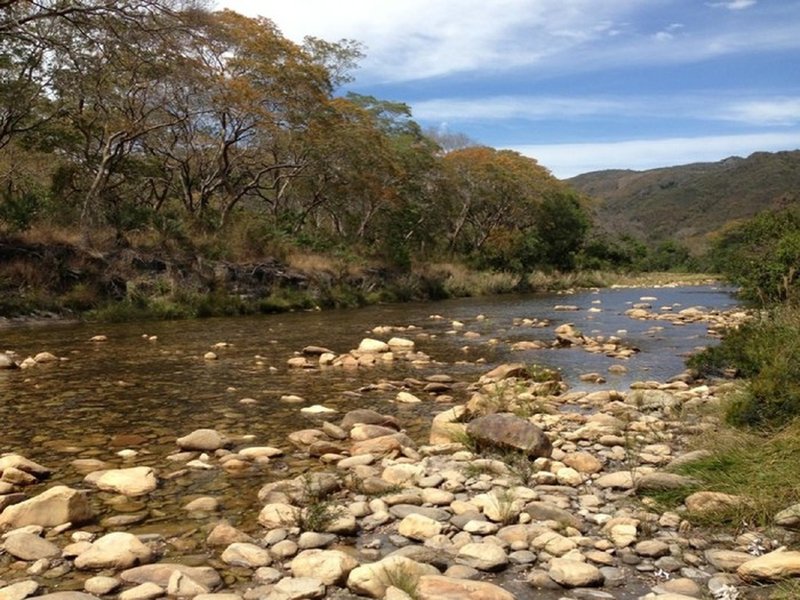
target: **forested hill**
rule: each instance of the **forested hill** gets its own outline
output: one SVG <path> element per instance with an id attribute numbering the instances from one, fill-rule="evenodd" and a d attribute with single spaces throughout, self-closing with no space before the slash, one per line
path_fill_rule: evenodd
<path id="1" fill-rule="evenodd" d="M 731 222 L 751 217 L 762 210 L 796 202 L 800 197 L 800 150 L 774 153 L 758 152 L 746 158 L 732 157 L 713 163 L 698 163 L 643 171 L 611 170 L 586 173 L 567 180 L 573 188 L 594 199 L 595 221 L 598 228 L 608 232 L 632 234 L 649 242 L 674 237 L 697 249 L 706 246 L 709 236 Z"/>

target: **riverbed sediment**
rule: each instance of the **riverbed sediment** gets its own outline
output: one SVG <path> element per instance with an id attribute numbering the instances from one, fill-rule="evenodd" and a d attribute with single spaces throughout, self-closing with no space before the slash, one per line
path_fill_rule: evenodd
<path id="1" fill-rule="evenodd" d="M 711 410 L 730 384 L 697 381 L 687 372 L 662 381 L 639 379 L 623 390 L 605 387 L 600 373 L 575 390 L 556 372 L 515 363 L 482 366 L 475 358 L 471 375 L 421 350 L 431 332 L 411 325 L 378 328 L 349 352 L 328 352 L 322 347 L 287 352 L 280 368 L 303 378 L 328 368 L 351 374 L 361 394 L 379 393 L 389 402 L 365 402 L 352 410 L 286 393 L 280 400 L 297 419 L 288 436 L 266 443 L 254 433 L 232 429 L 212 411 L 201 429 L 179 422 L 161 423 L 152 437 L 121 430 L 110 437 L 92 433 L 78 443 L 67 438 L 31 440 L 44 447 L 3 447 L 0 522 L 5 530 L 0 563 L 0 595 L 6 600 L 65 591 L 128 600 L 169 596 L 231 599 L 343 597 L 406 598 L 618 598 L 745 597 L 753 584 L 791 573 L 795 553 L 778 551 L 793 536 L 790 529 L 711 533 L 695 526 L 694 515 L 742 500 L 699 489 L 668 511 L 647 494 L 693 484 L 671 467 L 694 456 L 687 442 L 699 434 L 712 435 L 718 425 Z M 597 336 L 519 321 L 519 328 L 544 329 L 538 339 L 552 342 L 548 350 L 607 354 L 619 366 L 632 348 Z M 697 310 L 684 313 L 684 319 L 717 327 L 742 320 L 742 311 Z M 49 355 L 17 374 L 34 383 L 39 369 L 57 369 L 61 363 L 57 350 Z M 220 343 L 195 359 L 214 369 L 227 347 Z M 113 357 L 114 338 L 99 336 L 85 342 Z M 391 378 L 386 374 L 415 368 L 417 377 Z M 236 402 L 244 411 L 259 399 L 243 397 Z M 500 424 L 481 421 L 500 414 Z M 475 330 L 485 317 L 463 328 Z"/>

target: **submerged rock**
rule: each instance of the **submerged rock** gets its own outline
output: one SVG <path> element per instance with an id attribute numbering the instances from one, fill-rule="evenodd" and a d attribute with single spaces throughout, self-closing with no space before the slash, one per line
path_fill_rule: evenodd
<path id="1" fill-rule="evenodd" d="M 27 525 L 39 525 L 45 527 L 55 527 L 66 523 L 79 524 L 91 520 L 94 516 L 85 493 L 65 486 L 56 486 L 28 500 L 7 507 L 0 515 L 0 527 L 6 525 L 15 528 Z"/>

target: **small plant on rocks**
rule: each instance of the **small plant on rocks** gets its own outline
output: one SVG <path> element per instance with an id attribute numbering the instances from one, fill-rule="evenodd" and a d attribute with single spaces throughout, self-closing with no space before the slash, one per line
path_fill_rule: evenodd
<path id="1" fill-rule="evenodd" d="M 418 599 L 417 589 L 419 577 L 403 565 L 399 565 L 384 569 L 386 581 L 389 585 L 401 590 L 414 600 Z"/>

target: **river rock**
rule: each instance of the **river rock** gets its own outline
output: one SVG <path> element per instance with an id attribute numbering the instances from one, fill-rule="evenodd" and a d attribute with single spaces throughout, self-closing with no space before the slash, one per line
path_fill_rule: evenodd
<path id="1" fill-rule="evenodd" d="M 636 478 L 636 486 L 639 491 L 654 491 L 680 489 L 694 485 L 698 482 L 694 478 L 674 473 L 655 471 L 657 472 L 645 473 Z"/>
<path id="2" fill-rule="evenodd" d="M 25 580 L 4 587 L 0 587 L 0 600 L 23 600 L 33 594 L 39 589 L 39 585 L 36 581 L 30 580 Z"/>
<path id="3" fill-rule="evenodd" d="M 549 457 L 552 452 L 552 444 L 549 439 L 540 428 L 521 418 L 509 413 L 500 413 L 483 416 L 473 420 L 466 426 L 467 434 L 471 436 L 481 445 L 503 448 L 522 451 L 530 457 Z"/>
<path id="4" fill-rule="evenodd" d="M 568 454 L 560 461 L 566 465 L 574 469 L 580 473 L 589 474 L 599 473 L 603 468 L 602 462 L 591 453 L 582 451 Z"/>
<path id="5" fill-rule="evenodd" d="M 66 523 L 79 524 L 91 520 L 94 516 L 88 501 L 87 497 L 84 493 L 65 486 L 56 486 L 28 500 L 6 507 L 0 516 L 0 528 L 5 525 L 14 528 L 22 527 L 26 525 L 39 525 L 45 527 L 55 527 Z"/>
<path id="6" fill-rule="evenodd" d="M 155 583 L 163 588 L 167 587 L 174 571 L 182 573 L 209 589 L 213 589 L 222 583 L 221 576 L 211 567 L 193 567 L 176 563 L 156 563 L 127 569 L 120 574 L 120 578 L 126 582 L 139 584 L 149 582 Z"/>
<path id="7" fill-rule="evenodd" d="M 99 597 L 86 593 L 74 591 L 63 591 L 59 592 L 55 592 L 38 596 L 29 597 L 29 600 L 99 600 Z"/>
<path id="8" fill-rule="evenodd" d="M 59 358 L 51 353 L 46 351 L 35 354 L 33 358 L 34 362 L 38 364 L 43 364 L 47 363 L 58 362 Z"/>
<path id="9" fill-rule="evenodd" d="M 586 563 L 564 558 L 553 558 L 550 567 L 548 574 L 552 579 L 561 585 L 569 588 L 594 586 L 601 585 L 603 581 L 603 576 L 599 569 L 591 565 Z"/>
<path id="10" fill-rule="evenodd" d="M 211 429 L 198 429 L 176 440 L 177 445 L 182 449 L 187 450 L 214 451 L 227 446 L 229 442 L 225 437 L 215 430 Z"/>
<path id="11" fill-rule="evenodd" d="M 602 488 L 624 489 L 622 490 L 632 489 L 635 485 L 633 471 L 618 471 L 599 476 L 594 482 L 595 485 Z"/>
<path id="12" fill-rule="evenodd" d="M 408 538 L 419 541 L 424 541 L 442 532 L 442 525 L 440 522 L 420 514 L 412 513 L 403 518 L 398 525 L 398 533 Z"/>
<path id="13" fill-rule="evenodd" d="M 800 527 L 800 504 L 795 504 L 777 513 L 774 519 L 775 524 L 782 527 L 793 528 Z"/>
<path id="14" fill-rule="evenodd" d="M 299 508 L 285 503 L 272 503 L 264 506 L 260 512 L 258 518 L 259 523 L 267 529 L 272 529 L 280 527 L 293 526 L 297 523 L 300 518 L 301 512 Z"/>
<path id="15" fill-rule="evenodd" d="M 690 495 L 684 501 L 688 512 L 695 514 L 704 514 L 729 510 L 738 506 L 742 503 L 742 499 L 738 496 L 718 492 L 706 491 L 701 491 Z"/>
<path id="16" fill-rule="evenodd" d="M 350 572 L 358 566 L 358 561 L 350 555 L 338 550 L 324 550 L 312 549 L 303 551 L 292 560 L 290 569 L 295 577 L 315 577 L 319 579 L 326 585 L 340 585 L 345 582 Z"/>
<path id="17" fill-rule="evenodd" d="M 154 600 L 164 595 L 165 590 L 160 586 L 153 583 L 145 583 L 126 590 L 119 594 L 118 600 Z"/>
<path id="18" fill-rule="evenodd" d="M 508 563 L 508 558 L 506 553 L 501 547 L 494 544 L 486 543 L 468 543 L 460 548 L 456 556 L 456 562 L 476 569 L 480 571 L 495 571 L 504 568 Z"/>
<path id="19" fill-rule="evenodd" d="M 158 482 L 154 470 L 150 467 L 142 466 L 130 468 L 100 471 L 88 474 L 85 479 L 88 483 L 92 483 L 101 490 L 118 493 L 127 496 L 138 496 L 145 495 L 156 489 Z"/>
<path id="20" fill-rule="evenodd" d="M 480 379 L 481 382 L 499 381 L 510 378 L 530 378 L 530 372 L 527 365 L 523 363 L 510 363 L 500 365 L 482 376 Z"/>
<path id="21" fill-rule="evenodd" d="M 397 421 L 394 417 L 381 414 L 371 409 L 355 409 L 346 413 L 339 426 L 344 430 L 348 432 L 357 424 L 378 425 L 388 427 L 399 431 L 400 427 Z"/>
<path id="22" fill-rule="evenodd" d="M 721 549 L 710 549 L 705 552 L 706 561 L 720 571 L 729 572 L 734 572 L 743 564 L 752 560 L 753 556 L 745 552 L 734 551 Z"/>
<path id="23" fill-rule="evenodd" d="M 13 533 L 6 538 L 2 546 L 7 553 L 19 559 L 29 561 L 38 560 L 44 558 L 55 558 L 61 556 L 61 550 L 53 543 L 34 534 L 21 531 Z"/>
<path id="24" fill-rule="evenodd" d="M 399 391 L 395 399 L 398 402 L 404 404 L 417 404 L 422 402 L 418 397 L 408 392 L 404 391 Z"/>
<path id="25" fill-rule="evenodd" d="M 181 598 L 194 597 L 201 594 L 207 593 L 210 591 L 208 587 L 202 583 L 197 581 L 185 573 L 180 571 L 173 571 L 168 581 L 166 590 L 168 595 Z"/>
<path id="26" fill-rule="evenodd" d="M 324 584 L 320 579 L 313 577 L 285 577 L 273 586 L 273 591 L 267 598 L 270 600 L 305 600 L 324 597 L 326 589 Z"/>
<path id="27" fill-rule="evenodd" d="M 417 583 L 415 597 L 419 600 L 515 600 L 514 595 L 498 586 L 487 582 L 456 578 L 438 575 L 423 575 Z"/>
<path id="28" fill-rule="evenodd" d="M 0 477 L 0 481 L 14 485 L 21 486 L 25 486 L 32 485 L 38 482 L 37 478 L 35 476 L 14 467 L 7 467 L 2 473 Z"/>
<path id="29" fill-rule="evenodd" d="M 527 504 L 523 510 L 523 512 L 531 516 L 534 520 L 545 521 L 551 520 L 559 523 L 579 530 L 583 529 L 584 525 L 582 520 L 571 513 L 550 503 L 535 501 Z"/>
<path id="30" fill-rule="evenodd" d="M 354 443 L 350 448 L 350 453 L 354 456 L 364 454 L 382 455 L 394 453 L 401 453 L 404 448 L 414 448 L 415 444 L 408 436 L 402 433 L 395 433 L 395 434 L 378 437 Z"/>
<path id="31" fill-rule="evenodd" d="M 251 543 L 254 541 L 252 537 L 236 528 L 226 521 L 222 521 L 215 525 L 206 540 L 206 544 L 210 547 L 226 547 L 236 542 Z"/>
<path id="32" fill-rule="evenodd" d="M 777 581 L 800 576 L 800 551 L 787 551 L 779 550 L 764 555 L 744 563 L 737 568 L 737 574 L 746 581 Z"/>
<path id="33" fill-rule="evenodd" d="M 0 353 L 0 369 L 14 369 L 18 368 L 17 363 L 6 353 Z"/>
<path id="34" fill-rule="evenodd" d="M 252 543 L 235 542 L 228 546 L 221 556 L 221 560 L 230 565 L 254 568 L 271 565 L 272 560 L 270 554 L 267 550 L 260 547 Z"/>
<path id="35" fill-rule="evenodd" d="M 359 352 L 368 353 L 381 353 L 390 351 L 390 346 L 385 342 L 370 338 L 365 338 L 359 343 L 358 350 Z"/>
<path id="36" fill-rule="evenodd" d="M 421 563 L 402 556 L 389 556 L 380 561 L 359 566 L 351 571 L 347 580 L 347 587 L 355 593 L 375 598 L 382 598 L 389 586 L 400 578 L 415 580 L 425 575 L 439 575 L 439 571 L 433 566 Z"/>
<path id="37" fill-rule="evenodd" d="M 18 454 L 7 454 L 0 457 L 0 473 L 9 468 L 15 468 L 30 474 L 34 475 L 38 478 L 42 478 L 48 476 L 51 471 L 47 468 Z"/>
<path id="38" fill-rule="evenodd" d="M 119 587 L 122 583 L 117 578 L 106 576 L 96 576 L 88 579 L 84 582 L 84 588 L 86 592 L 93 594 L 102 596 L 110 593 Z"/>
<path id="39" fill-rule="evenodd" d="M 153 553 L 151 549 L 140 541 L 136 536 L 125 532 L 114 532 L 105 535 L 93 542 L 91 548 L 79 555 L 75 560 L 75 567 L 79 569 L 125 569 L 152 561 Z"/>

